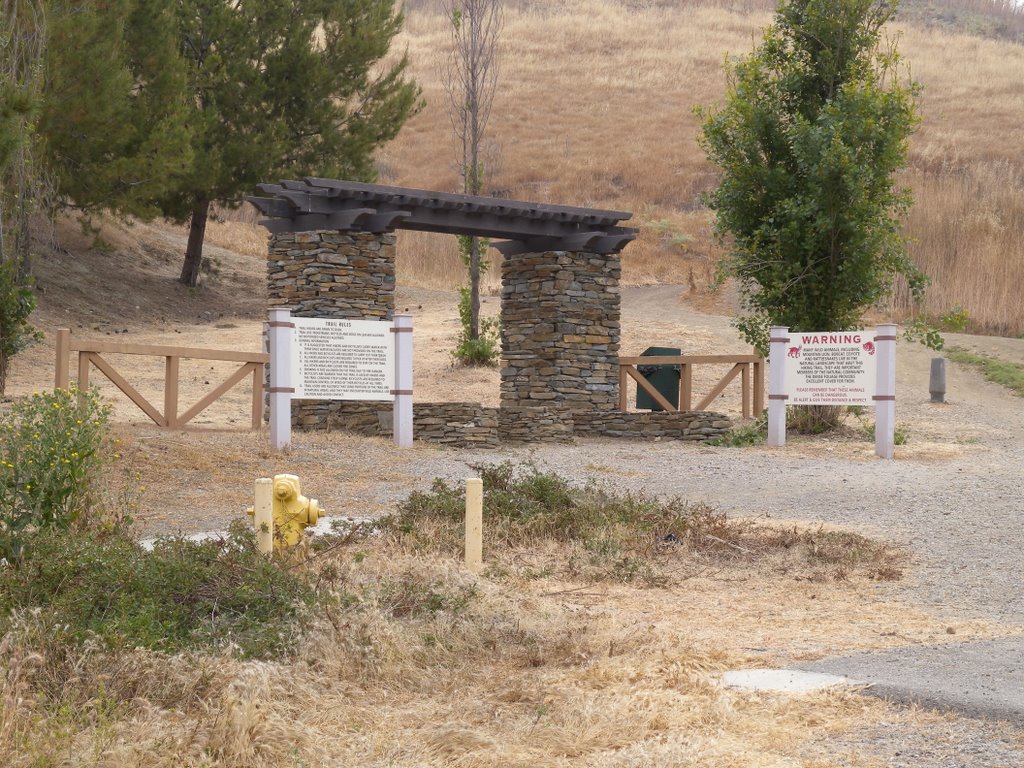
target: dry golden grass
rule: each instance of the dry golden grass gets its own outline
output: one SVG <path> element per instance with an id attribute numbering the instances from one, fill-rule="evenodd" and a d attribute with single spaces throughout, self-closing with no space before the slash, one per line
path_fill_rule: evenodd
<path id="1" fill-rule="evenodd" d="M 828 757 L 807 758 L 809 746 L 899 717 L 890 706 L 852 692 L 834 691 L 794 697 L 737 692 L 715 684 L 718 673 L 733 668 L 789 663 L 838 651 L 988 636 L 1001 630 L 981 623 L 947 624 L 894 600 L 890 586 L 859 580 L 824 583 L 797 582 L 746 566 L 656 590 L 464 573 L 453 560 L 427 558 L 386 538 L 360 542 L 336 553 L 335 585 L 360 598 L 356 607 L 332 610 L 292 661 L 252 663 L 194 655 L 163 659 L 151 653 L 129 653 L 114 662 L 95 652 L 83 652 L 80 677 L 64 693 L 75 705 L 55 709 L 32 697 L 31 679 L 46 662 L 11 637 L 0 651 L 7 676 L 0 685 L 0 761 L 11 768 L 65 764 L 107 766 L 383 766 L 605 766 L 694 765 L 718 767 L 801 765 L 810 768 L 835 765 Z M 441 595 L 472 595 L 467 605 L 436 611 L 411 610 L 401 595 L 425 586 Z M 499 558 L 506 567 L 518 560 L 520 552 Z"/>
<path id="2" fill-rule="evenodd" d="M 697 144 L 698 122 L 690 108 L 717 103 L 723 96 L 725 56 L 748 53 L 760 29 L 771 21 L 764 2 L 707 4 L 638 3 L 613 0 L 569 0 L 554 5 L 521 4 L 509 9 L 502 44 L 501 80 L 485 149 L 489 190 L 524 199 L 631 210 L 643 234 L 624 254 L 625 283 L 676 282 L 705 289 L 722 252 L 712 239 L 710 217 L 700 204 L 700 195 L 715 183 L 715 175 Z M 1020 237 L 1024 194 L 1024 49 L 1021 45 L 900 23 L 893 26 L 911 73 L 925 86 L 920 105 L 923 121 L 911 144 L 911 166 L 904 178 L 918 199 L 906 226 L 912 256 L 936 282 L 926 312 L 939 316 L 960 304 L 980 329 L 1014 333 L 1024 329 L 1024 240 Z M 404 37 L 415 76 L 423 88 L 427 106 L 380 155 L 381 182 L 449 190 L 457 189 L 455 157 L 438 71 L 447 44 L 444 19 L 425 3 L 410 8 Z M 450 288 L 463 274 L 454 247 L 430 236 L 411 236 L 402 242 L 400 281 Z M 905 315 L 907 309 L 898 303 L 891 309 Z"/>
<path id="3" fill-rule="evenodd" d="M 658 590 L 608 581 L 568 581 L 564 567 L 577 553 L 558 543 L 487 549 L 487 571 L 479 578 L 462 571 L 455 557 L 429 555 L 406 538 L 378 537 L 350 543 L 335 552 L 335 588 L 358 599 L 327 614 L 291 660 L 249 663 L 197 654 L 169 658 L 143 651 L 111 658 L 90 647 L 71 659 L 48 660 L 13 634 L 0 645 L 0 764 L 12 768 L 66 765 L 120 767 L 279 766 L 611 766 L 690 765 L 730 767 L 798 765 L 815 768 L 835 765 L 828 745 L 837 738 L 916 717 L 850 691 L 791 697 L 736 692 L 714 684 L 720 671 L 748 666 L 784 666 L 849 651 L 995 637 L 1019 631 L 981 621 L 940 618 L 903 601 L 898 583 L 870 580 L 867 567 L 818 578 L 815 568 L 795 567 L 789 552 L 758 559 L 727 552 L 658 566 L 672 578 Z M 201 441 L 152 429 L 118 428 L 124 466 L 141 473 L 146 484 L 144 523 L 151 532 L 204 522 L 220 528 L 251 499 L 251 478 L 288 470 L 300 474 L 333 515 L 377 513 L 395 490 L 423 483 L 384 440 L 302 433 L 283 458 L 267 451 L 265 434 L 206 433 Z M 35 682 L 50 675 L 49 665 L 80 671 L 64 688 L 59 706 L 37 697 Z M 434 612 L 415 609 L 424 589 L 454 598 L 451 607 Z M 860 755 L 850 766 L 885 765 Z M 773 519 L 772 524 L 789 530 L 801 523 Z"/>

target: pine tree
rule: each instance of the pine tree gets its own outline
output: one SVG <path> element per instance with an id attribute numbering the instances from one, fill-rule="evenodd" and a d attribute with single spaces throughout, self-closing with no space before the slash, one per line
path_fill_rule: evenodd
<path id="1" fill-rule="evenodd" d="M 84 211 L 104 209 L 146 217 L 160 213 L 154 201 L 177 183 L 188 167 L 190 147 L 185 98 L 185 68 L 177 50 L 177 38 L 167 3 L 157 0 L 49 0 L 48 32 L 43 105 L 38 126 L 43 158 L 55 176 L 60 199 Z"/>
<path id="2" fill-rule="evenodd" d="M 198 284 L 206 224 L 212 203 L 234 205 L 257 184 L 287 176 L 313 175 L 371 181 L 375 176 L 371 154 L 378 145 L 394 137 L 403 123 L 419 108 L 419 90 L 405 78 L 406 58 L 383 64 L 403 20 L 393 0 L 181 0 L 176 6 L 179 41 L 188 69 L 188 98 L 193 152 L 186 179 L 171 193 L 158 200 L 165 213 L 180 221 L 190 220 L 190 233 L 180 280 L 191 287 Z"/>

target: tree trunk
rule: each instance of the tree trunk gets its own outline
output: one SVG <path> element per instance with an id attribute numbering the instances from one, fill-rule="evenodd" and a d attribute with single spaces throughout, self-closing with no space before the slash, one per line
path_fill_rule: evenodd
<path id="1" fill-rule="evenodd" d="M 470 339 L 478 339 L 480 335 L 480 239 L 472 236 L 470 248 L 470 263 L 469 267 L 470 279 L 470 307 L 471 311 L 470 334 Z"/>
<path id="2" fill-rule="evenodd" d="M 210 205 L 210 201 L 202 197 L 197 197 L 194 201 L 185 258 L 179 281 L 190 288 L 198 285 L 202 263 L 203 246 Z"/>

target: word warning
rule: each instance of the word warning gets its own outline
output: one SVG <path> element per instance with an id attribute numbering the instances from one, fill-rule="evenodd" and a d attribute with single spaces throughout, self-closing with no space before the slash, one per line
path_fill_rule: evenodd
<path id="1" fill-rule="evenodd" d="M 786 349 L 785 387 L 789 405 L 872 405 L 876 386 L 876 349 L 873 331 L 850 331 L 838 333 L 790 333 L 790 341 Z"/>
<path id="2" fill-rule="evenodd" d="M 384 321 L 340 320 L 292 317 L 295 328 L 291 350 L 295 399 L 362 400 L 392 401 L 395 375 L 394 348 L 394 335 L 391 331 L 392 324 Z"/>

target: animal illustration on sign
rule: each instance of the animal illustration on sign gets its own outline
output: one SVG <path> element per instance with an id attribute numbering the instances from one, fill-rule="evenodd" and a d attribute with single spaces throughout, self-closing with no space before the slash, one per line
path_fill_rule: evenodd
<path id="1" fill-rule="evenodd" d="M 802 346 L 803 345 L 795 347 L 790 347 L 788 351 L 788 358 L 799 358 L 801 354 Z"/>
<path id="2" fill-rule="evenodd" d="M 869 355 L 873 356 L 876 351 L 875 345 L 874 345 L 873 341 L 868 341 L 863 344 L 863 348 Z"/>

